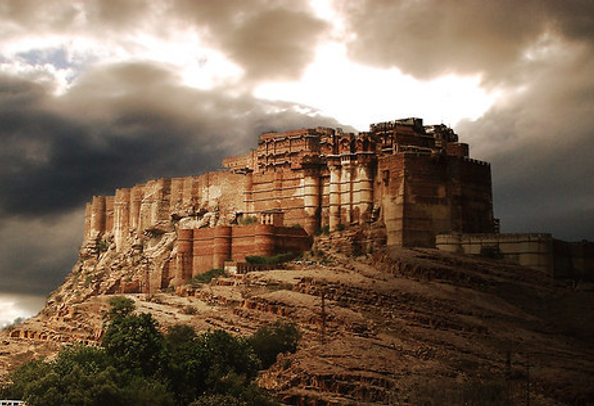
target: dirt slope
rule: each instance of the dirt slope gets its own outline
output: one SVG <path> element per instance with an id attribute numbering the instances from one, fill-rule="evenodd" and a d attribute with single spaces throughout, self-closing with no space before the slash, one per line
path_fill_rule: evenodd
<path id="1" fill-rule="evenodd" d="M 554 281 L 536 271 L 500 262 L 453 255 L 427 249 L 380 250 L 372 257 L 348 258 L 334 252 L 324 253 L 325 265 L 315 264 L 291 264 L 288 269 L 253 273 L 216 279 L 207 285 L 182 289 L 175 294 L 133 295 L 140 311 L 150 311 L 164 327 L 177 323 L 189 323 L 198 329 L 221 328 L 239 334 L 250 334 L 260 327 L 279 318 L 296 321 L 305 335 L 296 354 L 280 356 L 275 365 L 261 375 L 260 384 L 276 393 L 286 404 L 301 405 L 419 404 L 430 400 L 437 404 L 455 404 L 463 393 L 485 399 L 492 393 L 510 400 L 510 404 L 525 404 L 527 383 L 529 374 L 531 404 L 546 405 L 569 404 L 594 404 L 594 291 L 591 286 L 572 286 Z M 64 342 L 79 341 L 96 344 L 101 336 L 102 316 L 110 296 L 99 291 L 89 295 L 70 295 L 67 300 L 56 301 L 54 296 L 42 314 L 1 335 L 0 370 L 5 372 L 33 356 L 53 354 Z"/>

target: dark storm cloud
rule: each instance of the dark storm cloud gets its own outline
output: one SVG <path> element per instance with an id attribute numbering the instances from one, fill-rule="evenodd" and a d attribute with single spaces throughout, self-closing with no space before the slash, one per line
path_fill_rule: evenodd
<path id="1" fill-rule="evenodd" d="M 307 108 L 288 103 L 266 102 L 246 95 L 230 97 L 217 90 L 201 91 L 182 86 L 175 75 L 165 68 L 147 63 L 136 63 L 98 67 L 82 76 L 64 96 L 56 97 L 51 95 L 48 88 L 25 80 L 4 75 L 0 77 L 0 241 L 0 291 L 7 289 L 21 293 L 39 293 L 51 291 L 65 276 L 75 261 L 77 248 L 82 239 L 83 204 L 97 194 L 113 195 L 116 188 L 131 186 L 154 178 L 195 175 L 218 168 L 223 157 L 246 152 L 255 146 L 259 132 L 322 125 L 337 126 L 336 121 L 323 117 L 314 117 L 300 113 Z"/>
<path id="2" fill-rule="evenodd" d="M 589 239 L 594 241 L 594 181 L 592 177 L 594 166 L 594 78 L 591 73 L 594 69 L 594 58 L 587 48 L 579 47 L 571 52 L 567 49 L 555 56 L 547 59 L 547 64 L 531 63 L 524 69 L 531 74 L 525 78 L 526 89 L 500 102 L 479 120 L 459 124 L 458 132 L 473 144 L 476 153 L 492 163 L 496 214 L 502 218 L 504 230 L 551 232 L 557 237 L 574 240 Z"/>
<path id="3" fill-rule="evenodd" d="M 592 42 L 594 31 L 594 2 L 583 0 L 571 0 L 560 2 L 556 0 L 528 0 L 519 2 L 512 0 L 486 1 L 466 0 L 372 0 L 354 1 L 338 0 L 336 2 L 346 19 L 348 28 L 355 34 L 349 44 L 349 53 L 354 59 L 385 67 L 396 67 L 407 73 L 419 78 L 429 78 L 448 73 L 467 74 L 483 73 L 486 80 L 508 79 L 514 75 L 516 66 L 528 47 L 535 44 L 544 34 L 550 33 L 567 37 L 568 39 Z"/>
<path id="4" fill-rule="evenodd" d="M 219 167 L 222 157 L 244 152 L 254 144 L 259 130 L 271 126 L 279 129 L 323 122 L 330 123 L 328 119 L 315 119 L 296 112 L 291 104 L 267 103 L 245 96 L 230 98 L 216 91 L 204 91 L 189 89 L 177 84 L 174 75 L 164 69 L 146 64 L 127 64 L 97 69 L 84 76 L 66 95 L 56 98 L 47 95 L 42 86 L 5 77 L 0 78 L 0 210 L 13 214 L 42 215 L 79 207 L 94 194 L 113 193 L 114 187 L 123 187 L 153 178 L 196 174 Z"/>
<path id="5" fill-rule="evenodd" d="M 62 282 L 76 261 L 79 246 L 82 241 L 84 209 L 76 209 L 57 216 L 40 218 L 27 216 L 14 218 L 4 217 L 0 229 L 0 287 L 0 297 L 2 292 L 14 294 L 28 294 L 45 296 Z"/>

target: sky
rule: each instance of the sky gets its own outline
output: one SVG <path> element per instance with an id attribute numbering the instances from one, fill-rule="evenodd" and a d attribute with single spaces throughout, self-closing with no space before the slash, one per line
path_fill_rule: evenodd
<path id="1" fill-rule="evenodd" d="M 96 195 L 113 195 L 115 189 L 162 177 L 195 175 L 219 168 L 221 158 L 244 153 L 256 145 L 258 133 L 323 125 L 364 132 L 371 123 L 418 116 L 428 124 L 448 124 L 471 146 L 471 156 L 492 163 L 495 214 L 501 221 L 502 232 L 549 232 L 558 238 L 573 241 L 594 238 L 594 1 L 578 0 L 204 0 L 0 0 L 0 325 L 37 313 L 49 293 L 59 285 L 75 263 L 82 239 L 84 203 Z"/>

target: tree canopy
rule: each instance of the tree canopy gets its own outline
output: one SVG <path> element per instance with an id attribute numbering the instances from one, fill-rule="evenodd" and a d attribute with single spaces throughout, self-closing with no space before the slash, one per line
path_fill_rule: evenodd
<path id="1" fill-rule="evenodd" d="M 37 360 L 26 363 L 10 375 L 11 385 L 3 388 L 1 396 L 26 400 L 29 406 L 117 406 L 121 405 L 204 406 L 265 406 L 278 404 L 253 381 L 262 366 L 270 367 L 279 352 L 295 351 L 299 336 L 297 328 L 291 324 L 278 323 L 263 328 L 247 339 L 220 330 L 208 331 L 198 334 L 189 325 L 173 325 L 166 333 L 162 333 L 156 320 L 148 313 L 136 313 L 133 300 L 123 297 L 115 297 L 110 301 L 111 309 L 106 315 L 106 328 L 101 347 L 75 346 L 62 350 L 54 360 Z"/>

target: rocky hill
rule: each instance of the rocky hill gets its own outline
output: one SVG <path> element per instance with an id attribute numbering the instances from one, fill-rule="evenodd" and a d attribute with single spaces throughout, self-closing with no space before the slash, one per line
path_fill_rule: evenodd
<path id="1" fill-rule="evenodd" d="M 499 261 L 447 254 L 431 249 L 381 249 L 370 255 L 356 257 L 344 255 L 344 247 L 349 235 L 348 230 L 317 239 L 313 249 L 302 260 L 291 263 L 282 269 L 219 277 L 206 284 L 192 283 L 155 294 L 131 293 L 140 311 L 151 312 L 163 327 L 178 323 L 188 323 L 198 330 L 223 329 L 238 334 L 249 334 L 266 324 L 280 318 L 295 321 L 304 334 L 297 354 L 285 355 L 259 377 L 260 385 L 276 393 L 285 404 L 297 405 L 416 404 L 456 404 L 464 395 L 485 400 L 492 396 L 516 404 L 525 404 L 528 387 L 531 403 L 542 405 L 594 403 L 594 324 L 594 288 L 583 284 L 573 285 L 556 281 L 536 271 Z M 4 375 L 24 361 L 39 356 L 50 356 L 69 342 L 99 343 L 102 332 L 102 315 L 111 296 L 117 293 L 114 281 L 122 278 L 142 284 L 143 265 L 163 254 L 167 241 L 163 240 L 141 253 L 116 254 L 107 247 L 95 256 L 84 254 L 62 286 L 51 295 L 46 306 L 39 315 L 1 334 L 0 370 Z"/>

